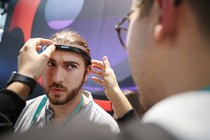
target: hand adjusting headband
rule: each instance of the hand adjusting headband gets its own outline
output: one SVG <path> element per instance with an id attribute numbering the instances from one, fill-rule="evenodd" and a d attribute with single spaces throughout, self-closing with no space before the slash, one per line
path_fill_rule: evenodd
<path id="1" fill-rule="evenodd" d="M 63 45 L 55 45 L 56 49 L 56 50 L 69 51 L 79 54 L 84 58 L 87 65 L 91 65 L 92 63 L 91 62 L 91 58 L 88 54 L 88 53 L 81 49 L 76 47 Z M 47 46 L 45 46 L 44 45 L 43 50 L 45 50 Z"/>

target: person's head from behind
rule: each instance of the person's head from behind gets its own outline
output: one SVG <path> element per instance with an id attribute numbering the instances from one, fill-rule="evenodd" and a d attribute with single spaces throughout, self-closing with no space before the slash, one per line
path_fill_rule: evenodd
<path id="1" fill-rule="evenodd" d="M 50 38 L 53 42 L 53 43 L 56 47 L 56 51 L 52 54 L 48 63 L 48 66 L 46 70 L 43 75 L 43 87 L 51 103 L 56 105 L 60 105 L 65 104 L 69 102 L 75 98 L 82 89 L 82 85 L 84 84 L 87 79 L 91 69 L 90 51 L 86 42 L 78 33 L 70 30 L 63 30 L 61 31 L 56 33 Z"/>
<path id="2" fill-rule="evenodd" d="M 145 111 L 142 106 L 140 102 L 140 97 L 138 91 L 124 90 L 123 92 L 126 97 L 132 106 L 133 108 L 136 112 L 139 118 L 141 118 L 145 112 Z"/>
<path id="3" fill-rule="evenodd" d="M 210 57 L 209 53 L 210 49 L 208 44 L 210 35 L 210 20 L 209 16 L 210 10 L 210 0 L 200 0 L 202 1 L 194 0 L 134 0 L 131 9 L 133 10 L 128 14 L 129 25 L 125 47 L 127 49 L 129 62 L 133 78 L 141 94 L 141 101 L 146 110 L 148 109 L 156 103 L 169 96 L 186 91 L 200 88 L 205 84 L 203 83 L 199 85 L 195 79 L 201 78 L 194 73 L 199 73 L 202 68 L 198 60 L 204 62 L 206 66 L 208 61 L 203 61 L 205 57 Z"/>

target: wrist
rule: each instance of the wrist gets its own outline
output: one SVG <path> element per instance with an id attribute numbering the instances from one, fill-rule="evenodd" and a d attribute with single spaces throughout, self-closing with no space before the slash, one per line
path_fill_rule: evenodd
<path id="1" fill-rule="evenodd" d="M 114 89 L 108 91 L 109 93 L 109 99 L 111 102 L 115 102 L 117 100 L 115 99 L 119 99 L 123 98 L 124 95 L 120 88 L 116 87 L 112 88 Z"/>
<path id="2" fill-rule="evenodd" d="M 33 74 L 27 72 L 21 71 L 17 71 L 17 73 L 22 75 L 36 80 Z"/>
<path id="3" fill-rule="evenodd" d="M 34 89 L 36 85 L 36 81 L 32 78 L 28 76 L 17 73 L 15 71 L 13 72 L 12 73 L 12 74 L 10 78 L 7 83 L 7 87 L 14 82 L 18 82 L 26 85 L 30 88 L 30 90 L 29 94 L 32 94 Z"/>
<path id="4" fill-rule="evenodd" d="M 27 85 L 23 83 L 19 82 L 14 82 L 10 84 L 6 89 L 11 91 L 15 93 L 21 97 L 22 99 L 26 100 L 30 92 L 30 87 Z"/>

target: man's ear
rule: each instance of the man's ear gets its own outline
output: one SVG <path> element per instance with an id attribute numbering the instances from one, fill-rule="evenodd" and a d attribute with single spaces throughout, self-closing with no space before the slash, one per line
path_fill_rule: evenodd
<path id="1" fill-rule="evenodd" d="M 88 77 L 91 72 L 92 68 L 92 65 L 88 65 L 86 68 L 86 70 L 84 74 L 84 83 L 87 81 Z"/>
<path id="2" fill-rule="evenodd" d="M 160 41 L 166 37 L 168 37 L 173 34 L 173 33 L 175 29 L 175 18 L 176 20 L 175 13 L 176 8 L 175 1 L 176 0 L 155 0 L 155 4 L 158 9 L 159 9 L 160 13 L 158 19 L 157 25 L 155 27 L 154 31 L 154 35 L 156 39 L 156 40 Z"/>

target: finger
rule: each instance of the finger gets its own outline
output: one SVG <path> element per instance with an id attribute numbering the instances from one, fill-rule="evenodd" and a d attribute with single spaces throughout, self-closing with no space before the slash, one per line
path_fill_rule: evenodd
<path id="1" fill-rule="evenodd" d="M 91 79 L 96 83 L 102 86 L 104 85 L 104 81 L 98 78 L 93 76 Z"/>
<path id="2" fill-rule="evenodd" d="M 102 71 L 104 71 L 104 66 L 100 66 L 98 65 L 92 64 L 92 66 L 94 69 L 98 69 Z"/>
<path id="3" fill-rule="evenodd" d="M 37 51 L 43 48 L 42 47 L 41 45 L 37 46 L 36 49 Z"/>
<path id="4" fill-rule="evenodd" d="M 101 59 L 103 60 L 103 64 L 105 68 L 105 69 L 110 67 L 110 64 L 107 56 L 105 56 Z"/>
<path id="5" fill-rule="evenodd" d="M 42 45 L 40 46 L 45 45 L 49 45 L 53 44 L 52 40 L 41 38 L 37 38 L 37 40 L 35 40 L 36 46 Z"/>
<path id="6" fill-rule="evenodd" d="M 48 46 L 41 54 L 42 55 L 43 55 L 48 58 L 50 58 L 51 54 L 55 51 L 55 46 L 53 45 Z"/>
<path id="7" fill-rule="evenodd" d="M 91 73 L 95 74 L 99 76 L 104 77 L 104 73 L 99 71 L 93 70 L 91 70 Z"/>
<path id="8" fill-rule="evenodd" d="M 103 66 L 103 62 L 101 61 L 95 60 L 91 60 L 92 64 L 99 65 L 99 66 Z"/>
<path id="9" fill-rule="evenodd" d="M 53 42 L 51 40 L 42 38 L 31 38 L 33 39 L 29 39 L 25 44 L 23 48 L 23 49 L 27 49 L 25 48 L 30 49 L 34 49 L 34 47 L 37 51 L 38 50 L 41 48 L 38 46 L 47 45 L 51 45 Z"/>

